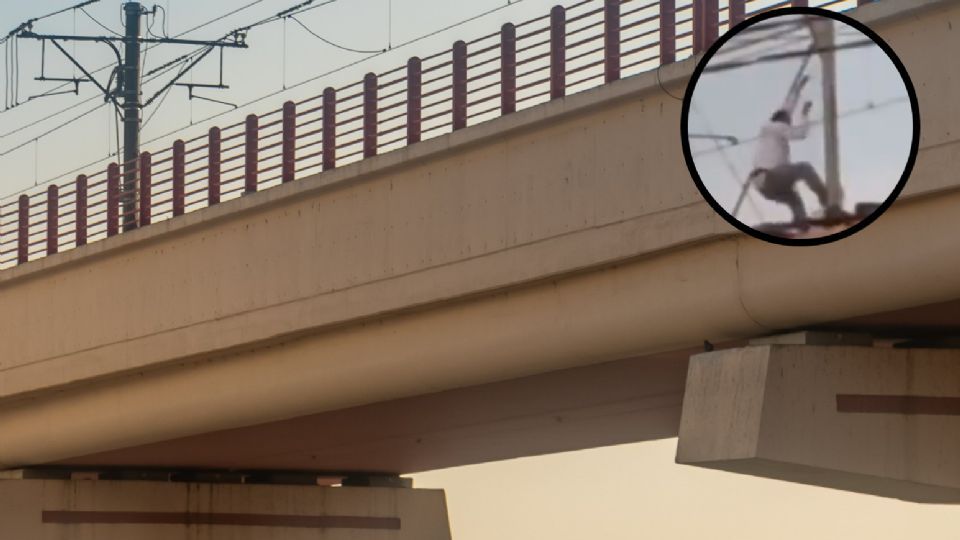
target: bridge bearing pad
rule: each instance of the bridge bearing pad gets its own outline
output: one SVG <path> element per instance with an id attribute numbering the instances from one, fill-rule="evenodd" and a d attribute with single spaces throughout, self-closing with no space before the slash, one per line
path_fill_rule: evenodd
<path id="1" fill-rule="evenodd" d="M 919 502 L 960 503 L 960 350 L 797 345 L 772 343 L 698 354 L 690 358 L 676 459 L 680 463 Z"/>
<path id="2" fill-rule="evenodd" d="M 340 487 L 141 481 L 33 479 L 5 473 L 0 479 L 0 538 L 40 540 L 112 540 L 143 539 L 186 540 L 201 538 L 213 540 L 310 539 L 426 539 L 447 540 L 451 539 L 443 490 L 370 487 Z"/>

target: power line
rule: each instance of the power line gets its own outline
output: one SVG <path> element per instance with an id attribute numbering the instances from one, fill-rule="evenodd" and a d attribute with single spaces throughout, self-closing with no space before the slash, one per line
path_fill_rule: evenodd
<path id="1" fill-rule="evenodd" d="M 310 77 L 284 89 L 271 92 L 250 100 L 236 107 L 246 107 L 307 84 L 321 78 L 363 63 L 392 51 L 381 51 L 318 74 Z M 405 47 L 440 34 L 449 30 L 469 23 L 523 2 L 525 0 L 514 0 L 510 3 L 496 7 L 411 39 L 396 45 L 394 49 Z M 177 133 L 197 123 L 203 123 L 233 112 L 233 109 L 208 116 L 142 142 L 142 144 L 149 144 Z M 102 158 L 56 175 L 37 184 L 42 185 L 59 179 L 63 177 L 86 169 L 103 162 Z M 329 0 L 322 4 L 310 7 L 297 13 L 298 14 L 324 6 L 338 0 Z M 29 188 L 3 196 L 17 195 L 28 190 Z M 263 0 L 257 0 L 247 6 L 257 3 Z"/>
<path id="2" fill-rule="evenodd" d="M 319 79 L 358 65 L 393 51 L 385 50 L 356 60 L 310 77 L 290 86 L 257 97 L 237 106 L 237 108 L 246 107 L 304 85 Z M 458 27 L 520 3 L 525 0 L 514 0 L 510 3 L 499 6 L 411 39 L 396 45 L 393 50 L 402 48 L 440 34 L 448 30 Z M 211 115 L 143 142 L 147 144 L 165 138 L 193 125 L 203 123 L 233 112 L 232 109 Z M 312 6 L 304 12 L 323 6 Z M 337 0 L 328 0 L 329 3 Z"/>
<path id="3" fill-rule="evenodd" d="M 759 63 L 775 61 L 792 58 L 808 56 L 814 53 L 818 53 L 834 51 L 867 46 L 876 45 L 874 41 L 868 39 L 841 44 L 829 47 L 821 47 L 804 50 L 770 54 L 758 57 L 752 60 L 725 62 L 709 66 L 703 72 L 715 72 L 739 68 Z"/>
<path id="4" fill-rule="evenodd" d="M 85 15 L 93 22 L 106 31 L 117 36 L 122 36 L 122 35 L 106 26 L 87 12 L 83 7 L 80 7 L 79 10 Z"/>
<path id="5" fill-rule="evenodd" d="M 891 106 L 901 103 L 909 101 L 909 97 L 904 96 L 885 100 L 878 103 L 870 102 L 860 107 L 845 111 L 837 116 L 838 120 L 866 112 Z M 746 138 L 740 138 L 738 144 L 734 145 L 729 145 L 723 148 L 725 150 L 732 148 L 739 147 L 756 141 L 761 137 L 757 136 Z M 709 149 L 691 153 L 693 157 L 716 153 L 719 149 Z M 807 122 L 808 125 L 813 126 L 822 124 L 825 120 L 823 117 L 818 119 Z"/>
<path id="6" fill-rule="evenodd" d="M 102 103 L 91 109 L 74 117 L 69 120 L 62 123 L 20 144 L 0 152 L 0 157 L 5 156 L 29 144 L 34 141 L 44 137 L 82 118 L 107 105 L 107 103 Z"/>
<path id="7" fill-rule="evenodd" d="M 387 48 L 376 50 L 368 50 L 356 49 L 337 44 L 323 37 L 316 33 L 294 16 L 291 15 L 287 17 L 298 24 L 313 36 L 327 44 L 339 49 L 349 52 L 367 54 L 373 54 L 386 51 Z"/>
<path id="8" fill-rule="evenodd" d="M 220 21 L 225 18 L 247 9 L 264 1 L 265 0 L 254 0 L 246 4 L 193 27 L 175 35 L 174 38 L 178 38 L 199 29 Z M 49 95 L 55 93 L 69 85 L 71 83 L 64 83 L 41 95 Z M 89 71 L 92 74 L 96 74 L 115 65 L 111 63 Z M 75 106 L 70 106 L 44 118 L 48 119 L 72 110 Z M 85 2 L 78 5 L 85 6 L 100 0 L 89 0 Z M 157 45 L 149 45 L 143 49 L 145 53 Z M 54 15 L 52 14 L 35 19 L 38 20 Z M 1 115 L 11 109 L 11 107 L 0 112 Z M 8 38 L 2 38 L 0 42 L 1 45 Z M 99 96 L 95 96 L 85 102 L 95 99 Z M 57 14 L 66 10 L 60 10 Z"/>

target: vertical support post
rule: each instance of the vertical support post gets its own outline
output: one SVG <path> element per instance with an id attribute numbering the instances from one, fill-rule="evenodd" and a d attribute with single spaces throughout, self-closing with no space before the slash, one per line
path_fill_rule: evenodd
<path id="1" fill-rule="evenodd" d="M 550 21 L 550 91 L 551 99 L 559 98 L 565 96 L 566 74 L 565 51 L 565 39 L 566 35 L 565 28 L 565 8 L 558 5 L 551 8 Z"/>
<path id="2" fill-rule="evenodd" d="M 296 104 L 292 101 L 288 101 L 283 104 L 282 121 L 282 183 L 294 181 L 296 170 Z"/>
<path id="3" fill-rule="evenodd" d="M 660 0 L 659 6 L 660 10 L 659 16 L 660 24 L 660 64 L 663 65 L 674 63 L 676 59 L 676 15 L 675 0 Z"/>
<path id="4" fill-rule="evenodd" d="M 407 144 L 412 144 L 421 141 L 422 125 L 422 64 L 419 57 L 413 57 L 408 60 L 407 67 Z"/>
<path id="5" fill-rule="evenodd" d="M 119 231 L 118 227 L 119 213 L 120 181 L 120 166 L 116 163 L 112 163 L 108 165 L 107 176 L 107 237 L 116 235 Z"/>
<path id="6" fill-rule="evenodd" d="M 517 79 L 516 78 L 516 33 L 515 26 L 511 23 L 505 23 L 501 29 L 501 114 L 503 115 L 515 112 L 516 108 Z"/>
<path id="7" fill-rule="evenodd" d="M 217 127 L 211 127 L 208 133 L 208 205 L 211 206 L 220 203 L 221 187 L 221 130 Z"/>
<path id="8" fill-rule="evenodd" d="M 453 44 L 453 68 L 452 77 L 453 81 L 452 98 L 452 128 L 455 130 L 466 127 L 467 123 L 467 46 L 464 41 L 459 40 Z"/>
<path id="9" fill-rule="evenodd" d="M 693 5 L 693 54 L 700 54 L 704 52 L 718 39 L 719 27 L 719 11 L 718 0 L 694 0 Z"/>
<path id="10" fill-rule="evenodd" d="M 81 174 L 76 177 L 75 230 L 75 242 L 77 247 L 85 245 L 87 237 L 87 212 L 88 200 L 87 191 L 88 183 L 86 175 Z"/>
<path id="11" fill-rule="evenodd" d="M 808 0 L 792 0 L 792 7 L 808 7 Z"/>
<path id="12" fill-rule="evenodd" d="M 184 214 L 185 204 L 185 142 L 179 139 L 174 142 L 173 149 L 173 190 L 172 197 L 173 215 L 178 216 Z"/>
<path id="13" fill-rule="evenodd" d="M 124 60 L 122 66 L 123 129 L 124 133 L 123 164 L 124 175 L 123 182 L 123 230 L 128 231 L 136 228 L 137 224 L 136 206 L 137 198 L 137 163 L 139 155 L 140 111 L 140 33 L 141 19 L 144 11 L 140 2 L 132 1 L 124 4 L 123 9 L 125 13 Z"/>
<path id="14" fill-rule="evenodd" d="M 331 87 L 326 87 L 323 93 L 322 114 L 322 158 L 323 170 L 327 170 L 335 168 L 336 164 L 336 93 L 335 89 Z"/>
<path id="15" fill-rule="evenodd" d="M 822 69 L 822 86 L 824 113 L 824 144 L 825 166 L 825 181 L 827 192 L 826 215 L 838 215 L 842 210 L 844 194 L 839 176 L 838 127 L 837 113 L 835 40 L 833 20 L 825 18 L 812 18 L 810 22 L 814 45 L 819 49 Z"/>
<path id="16" fill-rule="evenodd" d="M 47 207 L 46 250 L 47 256 L 58 253 L 59 239 L 59 213 L 58 186 L 53 184 L 48 187 L 47 194 Z"/>
<path id="17" fill-rule="evenodd" d="M 605 0 L 604 19 L 605 80 L 607 83 L 620 79 L 621 52 L 620 47 L 620 0 Z"/>
<path id="18" fill-rule="evenodd" d="M 254 114 L 250 114 L 246 117 L 245 128 L 245 175 L 244 173 L 245 185 L 244 194 L 252 193 L 257 191 L 258 175 L 258 148 L 259 138 L 258 117 Z"/>
<path id="19" fill-rule="evenodd" d="M 145 151 L 140 154 L 140 196 L 139 219 L 139 226 L 149 225 L 151 222 L 152 207 L 151 206 L 151 185 L 152 181 L 151 162 L 151 154 Z"/>
<path id="20" fill-rule="evenodd" d="M 377 76 L 373 72 L 365 74 L 363 85 L 363 155 L 365 158 L 377 155 Z"/>
<path id="21" fill-rule="evenodd" d="M 746 0 L 730 0 L 729 3 L 728 13 L 729 17 L 729 28 L 732 28 L 744 20 L 745 20 L 745 8 Z"/>
<path id="22" fill-rule="evenodd" d="M 29 250 L 29 198 L 25 193 L 19 196 L 18 219 L 18 234 L 17 257 L 17 264 L 23 264 L 27 262 Z"/>

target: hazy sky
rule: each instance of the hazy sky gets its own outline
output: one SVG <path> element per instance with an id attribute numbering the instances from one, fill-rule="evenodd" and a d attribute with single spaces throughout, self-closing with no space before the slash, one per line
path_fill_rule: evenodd
<path id="1" fill-rule="evenodd" d="M 671 439 L 437 471 L 414 476 L 417 487 L 446 487 L 455 540 L 576 540 L 593 539 L 616 540 L 701 540 L 705 539 L 770 540 L 902 540 L 906 539 L 953 540 L 960 538 L 960 508 L 948 505 L 925 505 L 673 464 L 677 439 Z"/>
<path id="2" fill-rule="evenodd" d="M 954 507 L 920 505 L 673 465 L 674 441 L 661 441 L 458 468 L 415 475 L 417 486 L 446 488 L 456 540 L 695 538 L 797 538 L 959 538 L 960 510 Z M 207 90 L 204 95 L 239 104 L 284 87 L 306 79 L 364 57 L 328 46 L 294 25 L 275 23 L 249 33 L 250 49 L 226 54 L 226 91 Z M 302 16 L 303 21 L 326 38 L 354 48 L 379 50 L 504 4 L 506 0 L 392 0 L 392 23 L 388 32 L 388 0 L 344 0 Z M 114 115 L 104 107 L 60 132 L 0 158 L 0 197 L 115 151 Z M 515 0 L 508 8 L 425 41 L 398 50 L 217 119 L 218 124 L 232 123 L 247 113 L 273 110 L 285 99 L 298 99 L 360 78 L 367 71 L 378 71 L 402 64 L 408 56 L 430 54 L 461 38 L 468 39 L 496 31 L 505 21 L 519 22 L 548 12 L 553 0 Z M 768 67 L 755 94 L 710 90 L 699 103 L 714 129 L 750 137 L 781 96 L 790 67 Z M 79 94 L 43 98 L 0 115 L 0 153 L 36 136 L 71 115 L 37 124 L 18 134 L 2 135 L 52 112 L 98 94 L 88 83 Z M 841 109 L 897 93 L 888 86 L 889 76 L 874 59 L 841 69 Z M 143 129 L 143 139 L 150 139 L 228 108 L 221 105 L 187 100 L 185 88 L 173 89 L 159 112 Z M 246 4 L 248 0 L 158 0 L 167 10 L 167 32 L 172 35 Z M 299 2 L 295 0 L 262 0 L 251 7 L 186 36 L 198 39 L 219 37 L 227 30 L 259 20 Z M 0 27 L 4 34 L 23 20 L 73 4 L 75 0 L 0 0 Z M 39 46 L 21 41 L 21 98 L 48 90 L 52 84 L 32 81 L 39 68 Z M 106 32 L 81 14 L 66 14 L 36 24 L 36 32 L 100 34 Z M 882 115 L 864 115 L 844 123 L 844 130 L 887 135 L 897 126 L 891 107 Z M 86 9 L 113 30 L 120 30 L 120 1 L 104 0 Z M 98 67 L 110 62 L 110 51 L 101 44 L 81 44 L 75 48 L 83 63 Z M 148 52 L 145 66 L 150 69 L 189 50 L 175 47 Z M 46 70 L 49 76 L 73 76 L 73 69 L 49 49 Z M 204 64 L 193 76 L 193 82 L 213 82 L 217 76 L 216 61 Z M 888 162 L 860 164 L 855 168 L 882 182 Z M 727 191 L 736 185 L 715 162 L 705 161 L 705 167 L 717 168 L 718 189 Z M 819 160 L 815 134 L 809 145 L 796 148 L 797 155 Z M 202 133 L 211 123 L 189 127 L 187 135 Z M 98 104 L 95 100 L 70 112 L 77 115 Z M 732 152 L 741 171 L 746 169 L 739 151 Z M 845 171 L 859 161 L 844 157 Z M 844 145 L 855 140 L 844 131 Z M 160 34 L 162 18 L 153 27 Z M 861 81 L 857 88 L 847 77 Z M 874 155 L 894 156 L 885 150 Z M 866 144 L 884 144 L 884 138 Z"/>
<path id="3" fill-rule="evenodd" d="M 360 81 L 366 72 L 382 72 L 404 64 L 411 55 L 427 56 L 449 47 L 455 40 L 476 38 L 498 30 L 503 23 L 524 21 L 547 13 L 555 2 L 546 0 L 494 0 L 472 0 L 463 3 L 446 0 L 339 0 L 297 17 L 326 40 L 357 50 L 380 50 L 393 46 L 388 53 L 376 56 L 344 51 L 315 38 L 293 21 L 272 23 L 252 29 L 247 37 L 249 48 L 226 50 L 224 82 L 230 90 L 198 90 L 197 94 L 239 105 L 360 60 L 365 61 L 235 111 L 228 106 L 197 100 L 189 101 L 186 87 L 174 87 L 164 101 L 145 108 L 142 132 L 143 149 L 166 148 L 176 136 L 189 137 L 205 133 L 208 126 L 233 124 L 251 112 L 260 114 L 279 108 L 286 99 L 296 100 L 320 94 L 326 86 L 336 87 Z M 40 98 L 0 114 L 0 197 L 101 158 L 100 168 L 116 148 L 115 116 L 92 84 L 84 83 L 78 96 L 71 94 Z M 166 32 L 172 36 L 211 20 L 216 21 L 182 37 L 193 39 L 218 39 L 232 29 L 259 21 L 303 1 L 297 0 L 149 0 L 142 2 L 148 8 L 156 4 L 167 9 Z M 74 5 L 79 0 L 0 0 L 0 35 L 4 35 L 24 20 Z M 25 39 L 20 40 L 20 101 L 53 88 L 57 83 L 33 81 L 40 71 L 40 43 Z M 110 34 L 80 12 L 73 11 L 35 23 L 36 33 L 99 35 Z M 115 57 L 107 46 L 100 43 L 66 44 L 89 69 L 105 66 Z M 121 32 L 121 0 L 103 0 L 86 8 L 88 13 L 113 31 Z M 145 52 L 144 73 L 196 48 L 191 46 L 168 45 Z M 180 82 L 216 83 L 219 75 L 217 54 L 211 54 Z M 48 43 L 44 73 L 50 77 L 73 77 L 76 69 Z M 410 45 L 398 46 L 405 42 L 504 5 L 504 9 Z M 100 105 L 99 110 L 34 143 L 34 138 L 60 123 Z M 154 94 L 170 77 L 166 76 L 144 85 L 144 101 Z M 90 101 L 58 117 L 38 123 L 37 119 L 85 100 Z M 153 34 L 163 34 L 164 20 L 160 15 L 153 23 Z M 150 140 L 181 128 L 186 128 L 155 143 Z M 217 112 L 225 114 L 207 123 L 199 121 Z M 252 3 L 250 7 L 227 17 L 221 15 Z M 95 74 L 104 84 L 110 70 Z M 11 135 L 7 133 L 23 126 L 29 128 Z M 7 151 L 25 142 L 29 143 L 16 151 Z"/>
<path id="4" fill-rule="evenodd" d="M 894 65 L 877 45 L 843 50 L 837 53 L 837 96 L 840 115 L 875 104 L 877 108 L 839 119 L 840 159 L 840 179 L 845 191 L 845 208 L 852 209 L 857 202 L 882 202 L 900 179 L 909 151 L 913 124 L 905 87 Z M 780 105 L 792 80 L 801 64 L 800 57 L 787 60 L 756 64 L 726 71 L 704 72 L 694 91 L 688 125 L 690 133 L 723 133 L 746 139 L 755 137 L 763 125 Z M 755 145 L 749 142 L 730 148 L 723 153 L 714 151 L 715 142 L 707 140 L 691 140 L 691 146 L 698 171 L 706 187 L 724 208 L 732 210 L 740 193 L 740 184 L 751 170 Z M 775 38 L 784 28 L 740 33 L 727 42 L 710 63 L 752 58 L 774 52 L 802 50 L 809 46 L 809 32 L 800 26 L 790 35 L 791 43 L 781 46 L 772 38 L 746 48 L 740 48 L 760 36 Z M 752 189 L 752 200 L 744 203 L 738 217 L 747 224 L 789 220 L 790 213 L 786 206 L 766 200 Z M 822 124 L 817 124 L 810 131 L 806 140 L 793 142 L 791 149 L 793 161 L 810 161 L 824 177 L 824 141 Z M 821 119 L 823 114 L 821 61 L 815 57 L 807 69 L 810 78 L 802 98 L 813 101 L 812 118 Z M 867 39 L 856 30 L 842 23 L 835 23 L 839 44 Z M 809 209 L 817 208 L 816 198 L 803 186 L 800 190 Z M 794 14 L 762 23 L 799 18 Z"/>

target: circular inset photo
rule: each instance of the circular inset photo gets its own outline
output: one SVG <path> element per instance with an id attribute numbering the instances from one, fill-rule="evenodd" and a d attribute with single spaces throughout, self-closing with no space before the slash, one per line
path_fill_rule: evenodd
<path id="1" fill-rule="evenodd" d="M 817 245 L 846 237 L 866 227 L 889 207 L 903 188 L 915 160 L 919 138 L 919 115 L 915 92 L 905 68 L 888 45 L 866 26 L 845 16 L 816 8 L 787 8 L 764 13 L 735 26 L 709 49 L 695 70 L 684 97 L 681 124 L 683 150 L 690 172 L 703 196 L 720 215 L 737 228 L 757 238 L 784 245 Z"/>

